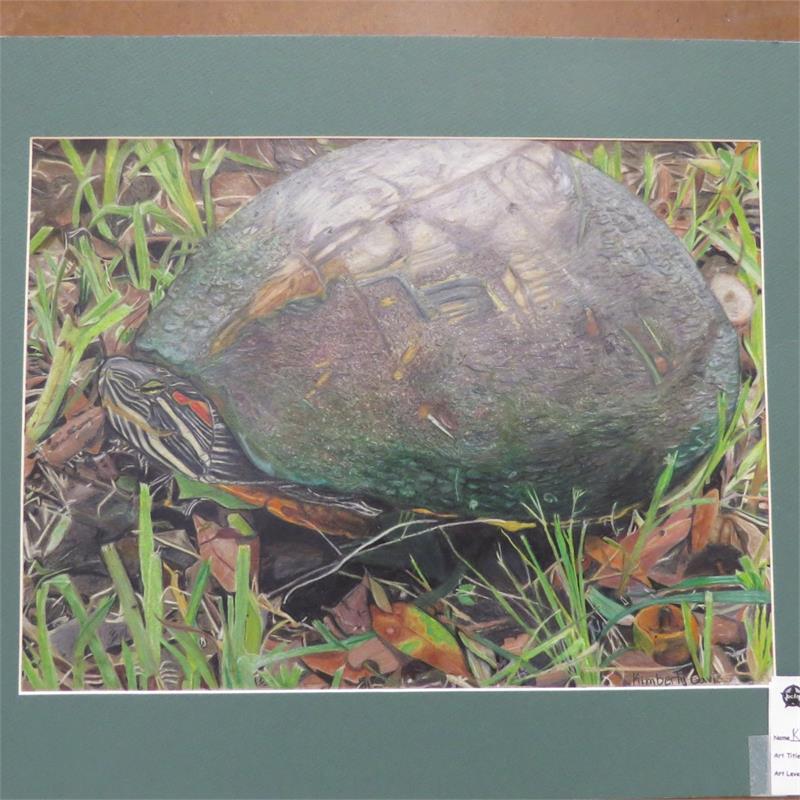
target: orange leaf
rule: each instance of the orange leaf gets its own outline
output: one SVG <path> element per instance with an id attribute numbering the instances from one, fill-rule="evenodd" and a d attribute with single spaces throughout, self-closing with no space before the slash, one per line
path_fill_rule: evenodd
<path id="1" fill-rule="evenodd" d="M 635 645 L 661 665 L 674 666 L 686 663 L 691 659 L 687 639 L 680 607 L 673 605 L 664 606 L 649 606 L 638 612 L 634 618 L 633 635 Z M 690 618 L 690 629 L 688 633 L 697 644 L 699 640 L 699 629 L 693 614 Z"/>
<path id="2" fill-rule="evenodd" d="M 650 586 L 650 573 L 658 562 L 671 550 L 683 541 L 689 533 L 691 522 L 691 510 L 683 509 L 674 513 L 660 526 L 651 532 L 640 555 L 639 561 L 631 576 L 646 586 Z M 609 588 L 618 588 L 624 564 L 624 559 L 632 553 L 639 536 L 638 530 L 616 542 L 592 536 L 586 538 L 585 551 L 589 557 L 600 565 L 591 580 Z"/>
<path id="3" fill-rule="evenodd" d="M 361 679 L 369 677 L 373 674 L 369 669 L 352 667 L 347 662 L 348 650 L 339 650 L 323 653 L 310 654 L 302 657 L 302 660 L 310 669 L 332 677 L 340 668 L 345 667 L 342 676 L 347 683 L 358 683 Z"/>
<path id="4" fill-rule="evenodd" d="M 391 604 L 392 612 L 383 611 L 376 606 L 369 606 L 374 630 L 381 638 L 406 655 L 424 662 L 445 673 L 465 677 L 470 677 L 462 651 L 452 633 L 437 620 L 413 605 L 399 602 Z"/>
<path id="5" fill-rule="evenodd" d="M 714 525 L 719 513 L 720 499 L 718 489 L 712 489 L 704 495 L 703 499 L 710 502 L 704 503 L 695 507 L 692 521 L 690 547 L 692 552 L 700 552 L 710 541 Z"/>

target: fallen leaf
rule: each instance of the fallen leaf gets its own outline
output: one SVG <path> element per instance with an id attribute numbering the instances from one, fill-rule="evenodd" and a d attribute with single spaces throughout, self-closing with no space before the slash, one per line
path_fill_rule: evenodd
<path id="1" fill-rule="evenodd" d="M 721 614 L 714 614 L 712 622 L 712 630 L 711 635 L 713 644 L 737 647 L 743 646 L 746 642 L 746 630 L 743 622 Z M 700 630 L 704 628 L 705 618 L 704 613 L 698 611 L 695 615 Z"/>
<path id="2" fill-rule="evenodd" d="M 91 240 L 92 247 L 95 253 L 101 258 L 105 260 L 111 260 L 118 256 L 122 255 L 121 251 L 117 246 L 113 245 L 98 237 L 92 235 Z"/>
<path id="3" fill-rule="evenodd" d="M 218 172 L 212 179 L 211 186 L 212 195 L 215 203 L 236 208 L 242 205 L 261 190 L 249 173 L 242 171 Z"/>
<path id="4" fill-rule="evenodd" d="M 347 664 L 347 650 L 336 650 L 331 652 L 311 654 L 303 656 L 302 660 L 308 668 L 332 677 L 338 670 L 343 669 L 342 678 L 346 682 L 354 684 L 373 675 L 371 670 L 364 668 L 354 668 Z"/>
<path id="5" fill-rule="evenodd" d="M 712 489 L 704 495 L 703 500 L 708 501 L 695 507 L 693 513 L 690 543 L 691 552 L 699 552 L 709 543 L 715 523 L 719 515 L 720 497 L 717 489 Z"/>
<path id="6" fill-rule="evenodd" d="M 233 528 L 220 526 L 195 514 L 193 518 L 197 534 L 198 547 L 201 559 L 210 561 L 212 575 L 227 592 L 235 592 L 235 576 L 238 547 L 243 544 L 251 548 L 250 568 L 251 578 L 258 574 L 260 547 L 260 540 L 258 536 L 253 537 L 243 536 Z"/>
<path id="7" fill-rule="evenodd" d="M 619 541 L 608 540 L 597 536 L 588 536 L 585 541 L 584 548 L 585 555 L 599 565 L 597 569 L 591 577 L 591 582 L 609 588 L 619 588 L 621 581 L 626 556 L 629 555 L 638 533 L 634 533 Z M 646 586 L 650 586 L 650 582 L 641 564 L 631 572 L 631 578 Z"/>
<path id="8" fill-rule="evenodd" d="M 656 177 L 655 198 L 660 201 L 669 201 L 673 195 L 675 186 L 675 182 L 669 168 L 664 163 L 658 163 L 656 169 Z"/>
<path id="9" fill-rule="evenodd" d="M 368 580 L 371 593 L 376 606 L 382 611 L 388 613 L 392 613 L 392 605 L 388 598 L 386 592 L 380 583 L 371 577 L 368 577 Z"/>
<path id="10" fill-rule="evenodd" d="M 334 621 L 343 634 L 350 635 L 366 632 L 371 629 L 371 622 L 368 605 L 369 590 L 366 581 L 363 580 L 355 587 L 335 606 L 330 610 Z"/>
<path id="11" fill-rule="evenodd" d="M 81 625 L 77 619 L 70 619 L 51 630 L 48 635 L 51 645 L 65 658 L 71 662 L 74 654 L 74 649 L 81 631 Z M 128 627 L 124 621 L 102 621 L 95 632 L 106 649 L 119 646 L 121 642 L 129 639 Z"/>
<path id="12" fill-rule="evenodd" d="M 453 634 L 440 622 L 415 606 L 405 603 L 399 602 L 391 605 L 391 612 L 384 611 L 376 606 L 370 607 L 373 628 L 380 637 L 404 654 L 428 664 L 448 674 L 470 677 L 463 655 Z"/>
<path id="13" fill-rule="evenodd" d="M 687 643 L 681 607 L 673 605 L 649 606 L 639 611 L 634 617 L 633 638 L 636 646 L 660 664 L 667 666 L 676 666 L 689 662 L 691 658 Z M 693 614 L 690 618 L 690 628 L 689 635 L 699 644 L 699 628 Z"/>
<path id="14" fill-rule="evenodd" d="M 401 663 L 396 654 L 379 639 L 375 637 L 367 640 L 348 651 L 346 659 L 348 665 L 354 669 L 362 669 L 368 663 L 374 664 L 377 671 L 386 674 L 393 672 L 401 667 Z"/>
<path id="15" fill-rule="evenodd" d="M 522 633 L 515 636 L 505 638 L 501 645 L 502 648 L 515 655 L 521 655 L 530 644 L 532 640 L 531 634 Z"/>
<path id="16" fill-rule="evenodd" d="M 78 284 L 66 281 L 62 281 L 58 291 L 57 304 L 59 312 L 64 316 L 72 314 L 80 298 L 80 289 Z"/>
<path id="17" fill-rule="evenodd" d="M 105 417 L 105 411 L 99 407 L 90 407 L 81 413 L 69 419 L 48 438 L 42 445 L 40 449 L 41 456 L 50 464 L 54 466 L 62 466 L 71 458 L 83 450 L 102 434 Z"/>
<path id="18" fill-rule="evenodd" d="M 688 536 L 691 525 L 691 510 L 681 509 L 673 514 L 660 526 L 651 532 L 640 555 L 639 562 L 631 574 L 633 578 L 646 586 L 650 586 L 650 572 L 661 559 Z M 588 557 L 598 563 L 599 567 L 591 578 L 592 582 L 608 588 L 619 588 L 625 560 L 633 551 L 639 536 L 638 530 L 618 541 L 609 540 L 594 536 L 586 537 L 585 552 Z"/>
<path id="19" fill-rule="evenodd" d="M 318 690 L 330 688 L 328 683 L 321 677 L 313 673 L 309 673 L 301 679 L 300 684 L 299 684 L 301 688 L 306 689 Z"/>
<path id="20" fill-rule="evenodd" d="M 730 519 L 736 531 L 738 542 L 736 543 L 742 552 L 755 559 L 762 555 L 767 543 L 767 538 L 764 532 L 753 523 L 741 515 L 735 512 L 725 516 Z"/>
<path id="21" fill-rule="evenodd" d="M 541 672 L 536 676 L 535 683 L 536 687 L 563 687 L 567 685 L 571 677 L 567 669 L 558 667 Z"/>
<path id="22" fill-rule="evenodd" d="M 67 420 L 71 419 L 83 413 L 92 406 L 85 394 L 74 386 L 70 386 L 67 393 L 64 405 L 63 414 Z"/>

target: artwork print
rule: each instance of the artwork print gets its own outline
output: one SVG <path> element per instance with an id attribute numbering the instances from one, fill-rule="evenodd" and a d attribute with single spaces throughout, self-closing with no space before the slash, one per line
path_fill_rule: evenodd
<path id="1" fill-rule="evenodd" d="M 32 141 L 26 356 L 20 691 L 310 690 L 744 686 L 768 682 L 773 661 L 759 153 L 758 142 L 471 139 L 35 139 Z"/>

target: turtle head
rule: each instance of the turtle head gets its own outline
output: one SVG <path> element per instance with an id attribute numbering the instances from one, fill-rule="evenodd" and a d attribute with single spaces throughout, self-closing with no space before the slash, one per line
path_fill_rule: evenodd
<path id="1" fill-rule="evenodd" d="M 253 479 L 255 470 L 212 404 L 190 383 L 159 366 L 118 356 L 105 360 L 100 369 L 98 383 L 100 397 L 111 425 L 130 445 L 164 466 L 197 480 L 208 482 L 241 482 Z"/>

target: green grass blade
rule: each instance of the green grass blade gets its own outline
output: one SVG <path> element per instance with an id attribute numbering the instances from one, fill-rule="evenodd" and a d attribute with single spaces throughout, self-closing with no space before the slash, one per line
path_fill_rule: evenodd
<path id="1" fill-rule="evenodd" d="M 126 683 L 128 690 L 137 690 L 137 676 L 135 666 L 134 655 L 127 643 L 123 641 L 121 647 L 121 654 L 125 672 L 126 679 Z"/>
<path id="2" fill-rule="evenodd" d="M 693 664 L 698 675 L 703 677 L 703 667 L 700 660 L 696 641 L 691 633 L 693 629 L 692 622 L 692 613 L 689 604 L 683 601 L 680 605 L 682 617 L 684 633 L 684 638 Z"/>
<path id="3" fill-rule="evenodd" d="M 175 640 L 182 649 L 192 669 L 198 673 L 206 683 L 208 687 L 213 689 L 218 688 L 218 683 L 208 664 L 208 658 L 195 640 L 193 635 L 185 631 L 172 630 L 172 635 Z"/>
<path id="4" fill-rule="evenodd" d="M 37 691 L 43 691 L 47 689 L 45 682 L 32 662 L 25 652 L 23 650 L 21 657 L 23 673 L 33 689 Z"/>
<path id="5" fill-rule="evenodd" d="M 114 544 L 110 543 L 101 547 L 101 553 L 117 592 L 123 616 L 133 639 L 137 657 L 146 677 L 157 675 L 159 666 L 158 655 L 152 651 L 150 641 L 141 616 L 132 585 Z"/>
<path id="6" fill-rule="evenodd" d="M 76 589 L 67 575 L 63 574 L 53 578 L 49 581 L 61 594 L 69 606 L 74 618 L 78 621 L 82 633 L 91 620 Z M 88 645 L 97 665 L 106 687 L 113 689 L 121 688 L 116 672 L 108 655 L 98 635 L 95 631 L 87 640 Z"/>
<path id="7" fill-rule="evenodd" d="M 624 612 L 609 618 L 601 631 L 599 638 L 602 639 L 609 631 L 615 625 L 625 616 L 635 613 L 644 608 L 655 605 L 666 605 L 684 602 L 689 603 L 700 603 L 705 602 L 705 593 L 699 593 L 677 594 L 671 593 L 667 595 L 654 597 L 633 604 L 625 609 Z M 770 592 L 762 590 L 732 590 L 714 592 L 714 602 L 719 603 L 749 605 L 769 605 L 771 601 Z"/>
<path id="8" fill-rule="evenodd" d="M 246 545 L 239 545 L 237 552 L 235 583 L 234 617 L 232 636 L 236 655 L 246 652 L 245 643 L 245 636 L 247 617 L 249 609 L 250 579 L 250 547 Z"/>
<path id="9" fill-rule="evenodd" d="M 629 557 L 624 559 L 622 574 L 618 594 L 623 595 L 626 591 L 632 574 L 638 566 L 641 555 L 650 536 L 656 527 L 658 510 L 661 505 L 664 496 L 671 483 L 677 458 L 675 454 L 671 454 L 667 457 L 665 466 L 658 479 L 644 521 L 639 529 L 639 534 Z"/>
<path id="10" fill-rule="evenodd" d="M 159 654 L 162 635 L 163 595 L 162 568 L 161 559 L 155 551 L 154 538 L 151 515 L 152 501 L 147 484 L 140 483 L 138 529 L 138 549 L 143 588 L 144 622 L 152 654 Z"/>
<path id="11" fill-rule="evenodd" d="M 266 162 L 237 153 L 225 150 L 225 159 L 248 166 L 269 171 L 276 171 L 276 167 Z"/>
<path id="12" fill-rule="evenodd" d="M 115 602 L 115 596 L 108 596 L 98 607 L 81 625 L 80 630 L 73 649 L 73 686 L 77 689 L 83 687 L 83 678 L 85 670 L 84 654 L 89 643 L 97 636 L 97 632 Z M 109 686 L 110 675 L 105 675 L 101 672 L 105 685 Z M 117 682 L 111 679 L 112 684 Z"/>
<path id="13" fill-rule="evenodd" d="M 703 646 L 702 675 L 704 680 L 708 682 L 712 677 L 713 631 L 714 597 L 712 592 L 706 590 L 705 597 L 705 611 L 703 635 Z"/>
<path id="14" fill-rule="evenodd" d="M 198 570 L 196 579 L 187 608 L 185 619 L 186 625 L 194 625 L 210 574 L 211 567 L 210 560 L 204 560 L 201 564 Z"/>
<path id="15" fill-rule="evenodd" d="M 60 684 L 56 669 L 46 624 L 46 604 L 49 588 L 49 582 L 44 582 L 37 587 L 36 598 L 36 611 L 37 617 L 36 624 L 40 666 L 44 688 L 48 690 L 57 690 Z"/>
<path id="16" fill-rule="evenodd" d="M 137 142 L 136 147 L 137 154 L 164 191 L 195 234 L 200 237 L 204 236 L 205 230 L 196 205 L 194 195 L 184 176 L 181 157 L 175 144 L 170 140 L 158 144 L 152 140 Z"/>
<path id="17" fill-rule="evenodd" d="M 47 240 L 54 229 L 53 226 L 43 226 L 31 237 L 29 245 L 29 251 L 31 255 L 35 254 L 46 240 Z"/>
<path id="18" fill-rule="evenodd" d="M 137 203 L 133 209 L 134 248 L 137 271 L 137 279 L 136 284 L 137 288 L 146 291 L 150 291 L 151 275 L 151 264 L 144 223 L 144 217 L 141 205 Z"/>

